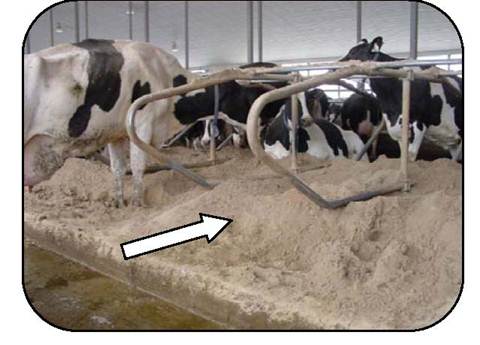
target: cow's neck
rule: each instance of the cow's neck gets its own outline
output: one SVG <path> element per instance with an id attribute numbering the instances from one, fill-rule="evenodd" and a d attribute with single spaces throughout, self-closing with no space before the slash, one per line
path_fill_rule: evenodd
<path id="1" fill-rule="evenodd" d="M 370 85 L 372 90 L 377 96 L 384 111 L 385 112 L 389 113 L 393 111 L 397 113 L 398 101 L 398 92 L 401 92 L 401 81 L 395 78 L 370 78 Z M 405 59 L 399 59 L 383 53 L 379 52 L 375 54 L 374 61 L 379 62 L 383 62 L 400 61 Z M 393 106 L 396 110 L 391 109 Z"/>

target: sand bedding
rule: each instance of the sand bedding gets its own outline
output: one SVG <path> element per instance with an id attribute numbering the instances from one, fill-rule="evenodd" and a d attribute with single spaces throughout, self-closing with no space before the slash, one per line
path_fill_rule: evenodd
<path id="1" fill-rule="evenodd" d="M 201 282 L 186 282 L 194 289 L 202 289 L 217 297 L 236 302 L 244 312 L 265 317 L 287 327 L 370 329 L 417 329 L 430 325 L 448 312 L 457 298 L 462 282 L 462 166 L 443 158 L 432 162 L 418 161 L 409 165 L 410 175 L 416 185 L 410 193 L 394 193 L 332 211 L 319 208 L 292 187 L 286 179 L 277 177 L 266 167 L 256 163 L 248 150 L 238 151 L 228 148 L 220 152 L 219 159 L 229 159 L 218 166 L 196 169 L 202 176 L 221 183 L 212 190 L 206 190 L 176 173 L 166 170 L 145 177 L 147 208 L 113 208 L 113 178 L 108 167 L 99 162 L 71 158 L 50 180 L 35 187 L 32 193 L 25 193 L 25 222 L 36 228 L 54 227 L 83 236 L 90 236 L 106 243 L 118 243 L 198 220 L 198 212 L 204 212 L 231 218 L 235 221 L 210 245 L 200 240 L 132 260 L 137 266 L 180 267 L 180 271 L 201 276 Z M 398 176 L 399 160 L 381 158 L 374 163 L 339 160 L 330 162 L 323 168 L 301 173 L 302 178 L 325 197 L 336 198 L 394 182 Z M 206 160 L 206 154 L 176 147 L 168 150 L 173 157 L 185 163 Z M 241 327 L 263 327 L 252 318 Z M 131 177 L 127 181 L 127 199 L 131 194 Z M 115 245 L 112 255 L 121 256 L 120 247 Z"/>

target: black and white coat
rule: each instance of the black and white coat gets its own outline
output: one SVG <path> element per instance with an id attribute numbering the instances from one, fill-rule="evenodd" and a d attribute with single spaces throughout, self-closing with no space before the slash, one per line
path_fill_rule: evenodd
<path id="1" fill-rule="evenodd" d="M 463 138 L 463 83 L 461 78 L 455 77 L 447 77 L 449 84 L 428 82 L 424 80 L 414 80 L 411 84 L 410 119 L 409 156 L 411 160 L 415 160 L 424 137 L 450 152 L 452 159 L 461 160 L 463 152 L 462 146 Z M 396 141 L 400 141 L 401 137 L 402 117 L 402 82 L 395 78 L 370 78 L 371 89 L 378 97 L 386 123 L 389 135 Z M 356 60 L 365 61 L 369 60 L 383 62 L 401 60 L 380 52 L 383 42 L 382 37 L 377 37 L 370 43 L 365 39 L 351 49 L 341 61 Z"/>
<path id="2" fill-rule="evenodd" d="M 346 158 L 353 158 L 365 146 L 358 135 L 352 131 L 343 129 L 324 118 L 312 117 L 308 106 L 310 94 L 307 92 L 298 94 L 300 126 L 297 131 L 297 151 L 314 157 L 323 160 L 329 160 L 343 157 Z M 291 140 L 290 136 L 291 120 L 291 102 L 290 98 L 281 108 L 278 114 L 274 120 L 264 131 L 264 147 L 266 152 L 275 159 L 280 159 L 288 157 L 290 153 Z M 328 109 L 328 103 L 324 110 Z"/>

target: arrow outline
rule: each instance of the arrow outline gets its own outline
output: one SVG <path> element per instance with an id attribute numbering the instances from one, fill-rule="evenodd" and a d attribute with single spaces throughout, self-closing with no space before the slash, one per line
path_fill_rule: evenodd
<path id="1" fill-rule="evenodd" d="M 199 215 L 201 220 L 187 224 L 186 224 L 173 228 L 131 240 L 120 244 L 121 249 L 124 260 L 128 260 L 131 259 L 148 254 L 166 249 L 186 243 L 200 239 L 205 237 L 208 244 L 209 244 L 218 237 L 217 236 L 225 230 L 225 228 L 233 222 L 233 219 L 222 217 L 200 212 Z M 210 239 L 208 238 L 208 234 L 202 235 L 169 245 L 137 254 L 127 257 L 125 253 L 124 247 L 125 245 L 133 243 L 160 235 L 178 230 L 195 225 L 204 223 L 203 216 L 217 219 L 222 220 L 227 222 L 221 229 L 217 231 L 215 235 Z"/>

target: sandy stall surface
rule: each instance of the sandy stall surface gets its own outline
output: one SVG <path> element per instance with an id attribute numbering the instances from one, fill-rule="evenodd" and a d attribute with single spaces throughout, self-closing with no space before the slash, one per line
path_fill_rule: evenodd
<path id="1" fill-rule="evenodd" d="M 430 162 L 418 161 L 409 165 L 410 176 L 416 185 L 410 193 L 396 193 L 334 210 L 321 209 L 308 200 L 283 178 L 278 178 L 267 167 L 256 163 L 248 150 L 237 151 L 228 147 L 219 153 L 220 159 L 229 159 L 219 165 L 195 170 L 208 179 L 220 183 L 212 190 L 206 190 L 177 173 L 165 170 L 145 177 L 147 208 L 113 208 L 113 176 L 103 163 L 71 158 L 50 180 L 35 187 L 32 193 L 25 193 L 25 226 L 27 236 L 40 244 L 145 290 L 156 294 L 202 315 L 235 328 L 394 329 L 418 329 L 429 325 L 447 313 L 457 299 L 462 283 L 462 166 L 445 158 Z M 381 158 L 374 163 L 339 160 L 326 163 L 326 167 L 302 173 L 301 177 L 323 196 L 330 198 L 342 197 L 370 188 L 376 188 L 397 181 L 399 160 Z M 199 220 L 199 211 L 234 219 L 233 223 L 209 245 L 204 239 L 127 261 L 123 260 L 119 244 L 143 236 Z M 185 163 L 205 160 L 207 155 L 182 148 L 168 149 L 173 158 Z M 131 176 L 127 180 L 127 199 L 131 194 Z M 302 164 L 311 164 L 304 157 Z"/>

